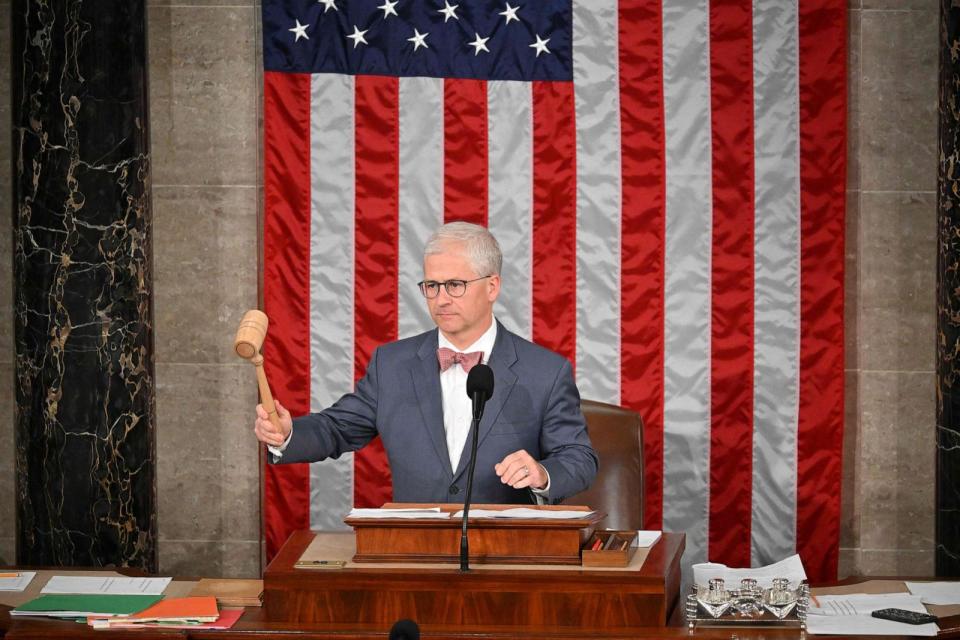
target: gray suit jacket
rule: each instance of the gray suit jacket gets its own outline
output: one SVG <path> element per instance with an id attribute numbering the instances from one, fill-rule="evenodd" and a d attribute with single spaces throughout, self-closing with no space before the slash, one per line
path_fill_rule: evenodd
<path id="1" fill-rule="evenodd" d="M 394 502 L 463 502 L 472 435 L 468 439 L 457 469 L 451 469 L 443 422 L 440 378 L 437 358 L 438 334 L 437 329 L 378 347 L 354 393 L 346 394 L 329 409 L 295 419 L 292 436 L 280 461 L 284 463 L 317 461 L 360 449 L 379 433 L 390 461 Z M 597 472 L 598 460 L 589 439 L 570 365 L 564 357 L 523 339 L 498 325 L 496 342 L 488 362 L 494 373 L 495 384 L 492 398 L 487 402 L 479 430 L 479 445 L 473 490 L 473 503 L 533 503 L 529 490 L 516 490 L 500 482 L 493 466 L 514 451 L 524 449 L 548 470 L 551 481 L 548 501 L 554 504 L 589 487 Z"/>

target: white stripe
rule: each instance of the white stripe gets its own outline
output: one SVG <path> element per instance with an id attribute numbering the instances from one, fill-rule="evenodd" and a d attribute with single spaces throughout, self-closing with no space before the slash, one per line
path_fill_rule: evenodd
<path id="1" fill-rule="evenodd" d="M 753 485 L 751 559 L 754 565 L 768 563 L 794 553 L 796 538 L 796 464 L 799 338 L 799 211 L 798 21 L 796 4 L 770 0 L 754 1 L 755 203 L 755 311 Z"/>
<path id="2" fill-rule="evenodd" d="M 710 345 L 712 213 L 709 53 L 709 18 L 707 1 L 667 0 L 663 7 L 663 31 L 666 188 L 664 398 L 664 460 L 663 529 L 687 533 L 685 564 L 707 560 L 709 508 L 710 386 Z"/>
<path id="3" fill-rule="evenodd" d="M 412 336 L 434 327 L 423 298 L 416 286 L 423 274 L 423 249 L 428 236 L 443 223 L 443 79 L 415 77 L 399 79 L 399 282 L 398 329 L 400 338 Z"/>
<path id="4" fill-rule="evenodd" d="M 353 388 L 354 212 L 354 82 L 352 76 L 319 74 L 311 76 L 311 227 L 310 250 L 310 325 L 311 411 L 321 411 Z M 353 489 L 353 453 L 310 465 L 310 527 L 315 530 L 346 530 L 342 520 L 352 507 Z"/>
<path id="5" fill-rule="evenodd" d="M 488 113 L 488 130 L 489 202 L 488 227 L 500 244 L 503 253 L 502 286 L 495 314 L 506 327 L 529 340 L 532 335 L 532 302 L 531 298 L 532 252 L 532 96 L 530 83 L 511 81 L 489 81 L 487 85 Z"/>
<path id="6" fill-rule="evenodd" d="M 574 4 L 573 26 L 574 74 L 577 138 L 577 329 L 576 354 L 578 387 L 584 397 L 614 404 L 620 403 L 620 228 L 621 222 L 619 85 L 617 49 L 618 29 L 618 2 L 614 0 L 593 0 L 588 4 Z"/>

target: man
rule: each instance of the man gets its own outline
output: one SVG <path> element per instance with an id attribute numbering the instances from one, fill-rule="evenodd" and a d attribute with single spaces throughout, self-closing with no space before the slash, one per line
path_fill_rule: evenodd
<path id="1" fill-rule="evenodd" d="M 379 433 L 390 462 L 395 502 L 462 502 L 470 453 L 468 442 L 472 413 L 466 390 L 467 371 L 481 360 L 493 369 L 495 384 L 479 427 L 479 444 L 473 489 L 474 503 L 556 503 L 587 488 L 597 473 L 597 458 L 589 439 L 569 361 L 508 331 L 493 317 L 493 306 L 499 294 L 502 257 L 498 243 L 485 227 L 456 221 L 441 227 L 429 239 L 424 252 L 424 280 L 419 285 L 437 329 L 378 347 L 356 389 L 325 410 L 294 419 L 277 401 L 280 430 L 275 429 L 262 405 L 258 405 L 254 434 L 271 449 L 271 462 L 312 462 L 358 450 Z"/>

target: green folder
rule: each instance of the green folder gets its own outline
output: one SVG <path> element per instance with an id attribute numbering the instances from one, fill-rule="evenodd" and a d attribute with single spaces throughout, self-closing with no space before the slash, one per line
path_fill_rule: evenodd
<path id="1" fill-rule="evenodd" d="M 20 606 L 10 612 L 12 616 L 22 615 L 37 616 L 79 618 L 91 615 L 129 615 L 143 610 L 161 600 L 163 596 L 159 595 L 56 594 L 43 595 Z"/>

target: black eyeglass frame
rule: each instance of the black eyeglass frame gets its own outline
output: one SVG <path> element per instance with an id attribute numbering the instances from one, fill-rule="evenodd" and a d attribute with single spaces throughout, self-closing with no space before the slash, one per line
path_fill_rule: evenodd
<path id="1" fill-rule="evenodd" d="M 455 298 L 461 297 L 466 294 L 467 285 L 473 282 L 492 277 L 492 274 L 470 280 L 452 279 L 445 281 L 432 281 L 426 280 L 418 282 L 417 285 L 424 297 L 428 299 L 432 299 L 438 297 L 440 292 L 440 287 L 443 286 L 449 296 Z M 463 291 L 457 295 L 450 290 L 450 285 L 463 285 Z M 435 292 L 432 296 L 428 294 L 428 286 L 432 287 L 435 286 Z"/>

